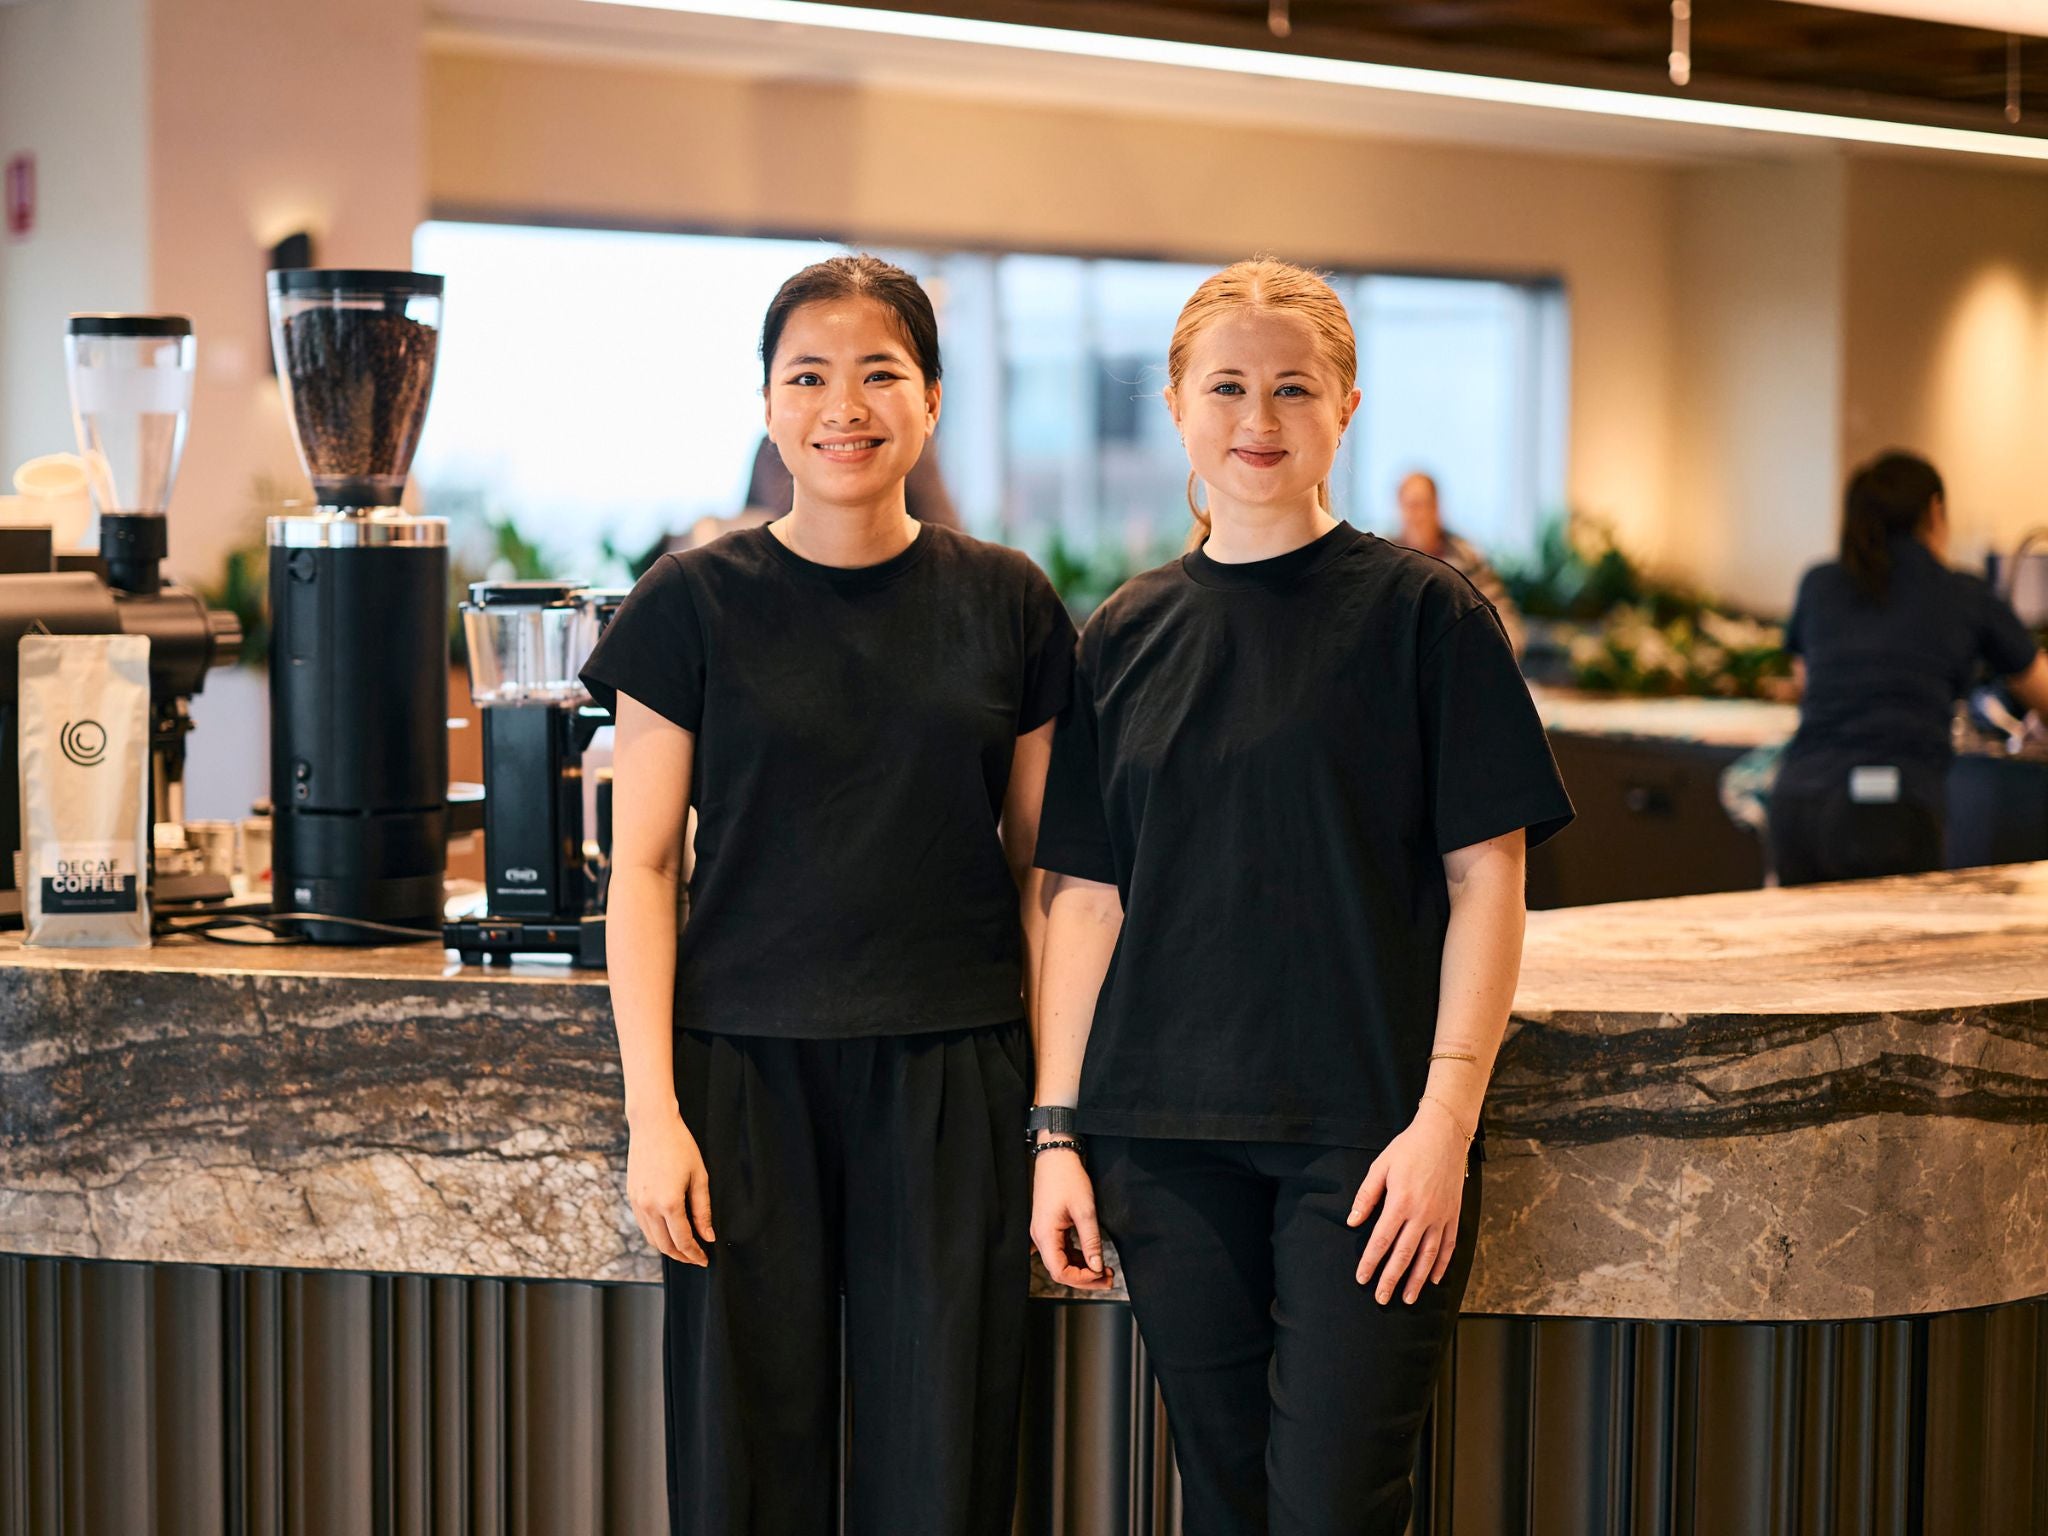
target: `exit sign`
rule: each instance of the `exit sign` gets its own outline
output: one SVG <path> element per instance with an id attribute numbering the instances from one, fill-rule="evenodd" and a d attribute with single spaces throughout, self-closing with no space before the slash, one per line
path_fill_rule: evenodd
<path id="1" fill-rule="evenodd" d="M 24 239 L 32 232 L 35 212 L 35 165 L 33 154 L 21 153 L 11 157 L 5 165 L 5 211 L 7 232 L 12 239 Z"/>

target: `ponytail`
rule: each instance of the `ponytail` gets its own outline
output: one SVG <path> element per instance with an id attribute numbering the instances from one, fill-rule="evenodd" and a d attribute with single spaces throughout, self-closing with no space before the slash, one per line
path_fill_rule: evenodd
<path id="1" fill-rule="evenodd" d="M 1892 540 L 1917 535 L 1928 517 L 1934 500 L 1944 494 L 1942 479 L 1927 461 L 1908 452 L 1890 451 L 1858 468 L 1851 477 L 1845 492 L 1838 556 L 1854 588 L 1867 599 L 1879 603 L 1887 598 L 1893 566 Z"/>

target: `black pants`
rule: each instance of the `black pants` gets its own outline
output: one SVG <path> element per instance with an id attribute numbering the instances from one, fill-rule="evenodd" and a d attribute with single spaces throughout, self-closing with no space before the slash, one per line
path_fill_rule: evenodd
<path id="1" fill-rule="evenodd" d="M 1845 786 L 1818 792 L 1774 793 L 1768 807 L 1773 860 L 1781 886 L 1931 872 L 1945 867 L 1943 810 L 1906 797 L 1890 803 L 1859 803 L 1851 798 Z"/>
<path id="2" fill-rule="evenodd" d="M 846 1530 L 856 1536 L 999 1536 L 1011 1528 L 1028 1283 L 1029 1166 L 1023 1131 L 1030 1073 L 1028 1032 L 1022 1023 L 1001 1028 L 835 1042 L 678 1034 L 677 1073 L 681 1109 L 707 1160 L 716 1237 L 705 1269 L 664 1261 L 670 1522 L 676 1536 L 823 1536 L 831 1530 L 840 1424 L 841 1296 L 851 1421 L 845 1473 Z"/>
<path id="3" fill-rule="evenodd" d="M 1348 1229 L 1344 1220 L 1374 1155 L 1370 1151 L 1301 1145 L 1096 1137 L 1091 1140 L 1099 1214 L 1121 1258 L 1141 1335 L 1160 1382 L 1183 1484 L 1185 1536 L 1399 1536 L 1408 1520 L 1420 1432 L 1468 1278 L 1478 1217 L 1479 1164 L 1472 1162 L 1454 1256 L 1442 1285 L 1426 1287 L 1415 1305 L 1377 1303 L 1375 1289 L 1354 1279 L 1372 1224 Z"/>

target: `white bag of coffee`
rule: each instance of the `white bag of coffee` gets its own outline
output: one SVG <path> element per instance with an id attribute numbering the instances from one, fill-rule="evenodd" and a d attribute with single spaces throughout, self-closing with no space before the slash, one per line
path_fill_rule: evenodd
<path id="1" fill-rule="evenodd" d="M 19 641 L 19 768 L 23 858 L 21 878 L 26 943 L 47 946 L 142 947 L 152 942 L 147 879 L 150 751 L 149 720 L 149 640 L 139 635 L 30 636 Z"/>

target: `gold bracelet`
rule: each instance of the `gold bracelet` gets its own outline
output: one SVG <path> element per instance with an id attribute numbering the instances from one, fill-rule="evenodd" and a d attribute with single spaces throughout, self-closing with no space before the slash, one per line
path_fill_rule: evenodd
<path id="1" fill-rule="evenodd" d="M 1469 1144 L 1475 1139 L 1476 1132 L 1465 1132 L 1460 1119 L 1448 1103 L 1434 1095 L 1426 1092 L 1421 1096 L 1423 1101 L 1435 1103 L 1453 1119 L 1454 1124 Z"/>
<path id="2" fill-rule="evenodd" d="M 1448 1051 L 1437 1051 L 1430 1055 L 1429 1060 L 1433 1062 L 1439 1060 L 1450 1060 L 1476 1063 L 1478 1058 L 1475 1054 L 1466 1052 Z"/>

